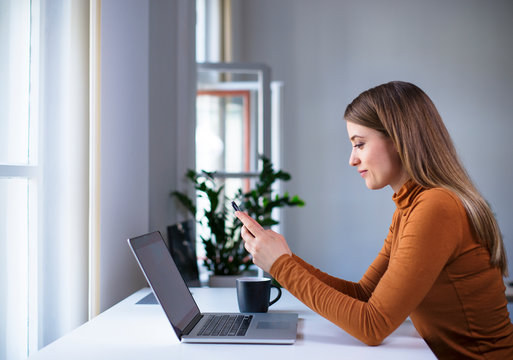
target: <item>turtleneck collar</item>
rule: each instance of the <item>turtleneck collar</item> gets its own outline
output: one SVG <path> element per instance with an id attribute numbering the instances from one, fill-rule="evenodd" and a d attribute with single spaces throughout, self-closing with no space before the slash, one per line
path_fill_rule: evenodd
<path id="1" fill-rule="evenodd" d="M 417 195 L 425 189 L 422 186 L 418 184 L 411 179 L 409 179 L 400 189 L 397 193 L 394 193 L 392 199 L 395 203 L 398 209 L 404 209 L 410 206 Z"/>

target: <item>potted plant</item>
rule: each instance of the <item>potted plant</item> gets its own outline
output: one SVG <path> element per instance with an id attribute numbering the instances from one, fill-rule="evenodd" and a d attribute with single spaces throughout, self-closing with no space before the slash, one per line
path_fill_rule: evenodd
<path id="1" fill-rule="evenodd" d="M 292 178 L 287 172 L 274 170 L 271 161 L 261 156 L 262 168 L 254 188 L 246 192 L 239 188 L 234 199 L 229 199 L 224 195 L 224 185 L 217 185 L 214 179 L 214 173 L 204 171 L 199 174 L 190 169 L 186 174 L 186 178 L 192 182 L 198 196 L 207 199 L 208 205 L 204 210 L 198 211 L 194 201 L 184 192 L 172 191 L 171 196 L 175 198 L 193 215 L 197 222 L 209 229 L 208 235 L 200 236 L 205 249 L 204 266 L 214 275 L 225 275 L 238 276 L 249 269 L 252 263 L 249 255 L 244 246 L 243 241 L 240 235 L 241 223 L 234 215 L 230 203 L 233 200 L 240 204 L 242 209 L 259 222 L 262 226 L 267 227 L 280 223 L 271 217 L 273 209 L 288 206 L 304 206 L 304 201 L 296 195 L 291 197 L 288 193 L 281 195 L 273 194 L 272 186 L 277 180 L 288 181 Z"/>

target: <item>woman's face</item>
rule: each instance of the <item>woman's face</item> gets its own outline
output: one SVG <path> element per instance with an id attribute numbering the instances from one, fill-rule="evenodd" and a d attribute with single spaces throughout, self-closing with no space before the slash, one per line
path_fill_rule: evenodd
<path id="1" fill-rule="evenodd" d="M 401 162 L 399 155 L 395 148 L 392 141 L 379 132 L 370 128 L 347 121 L 347 127 L 348 135 L 353 147 L 349 161 L 349 164 L 356 167 L 361 176 L 365 179 L 366 185 L 369 189 L 380 189 L 390 184 L 394 192 L 398 192 L 402 185 L 407 181 L 408 177 Z"/>

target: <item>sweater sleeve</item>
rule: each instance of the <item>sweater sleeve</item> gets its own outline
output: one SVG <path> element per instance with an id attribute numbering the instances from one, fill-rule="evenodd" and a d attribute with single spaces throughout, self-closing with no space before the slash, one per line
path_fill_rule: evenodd
<path id="1" fill-rule="evenodd" d="M 304 269 L 312 276 L 316 278 L 325 284 L 333 288 L 338 291 L 343 293 L 353 298 L 366 301 L 368 299 L 368 295 L 359 283 L 344 280 L 330 275 L 320 270 L 309 264 L 294 254 L 293 253 L 292 259 L 299 265 Z"/>
<path id="2" fill-rule="evenodd" d="M 334 277 L 316 268 L 294 254 L 293 253 L 292 259 L 296 262 L 311 275 L 336 290 L 353 298 L 363 301 L 368 301 L 378 282 L 388 266 L 389 254 L 390 249 L 387 238 L 383 247 L 379 254 L 360 281 L 357 283 Z"/>
<path id="3" fill-rule="evenodd" d="M 461 237 L 462 207 L 450 196 L 420 198 L 397 238 L 397 246 L 388 259 L 379 256 L 371 266 L 362 280 L 370 289 L 374 288 L 367 301 L 352 297 L 324 282 L 310 271 L 291 256 L 283 255 L 273 265 L 270 272 L 282 286 L 312 309 L 363 342 L 369 345 L 378 345 L 403 322 L 406 318 L 420 303 L 432 286 L 455 249 L 458 237 Z"/>

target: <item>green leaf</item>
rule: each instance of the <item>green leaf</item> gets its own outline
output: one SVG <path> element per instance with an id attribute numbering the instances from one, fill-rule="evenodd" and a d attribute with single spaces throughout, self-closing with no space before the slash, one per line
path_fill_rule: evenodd
<path id="1" fill-rule="evenodd" d="M 172 191 L 171 196 L 176 198 L 194 217 L 196 214 L 196 208 L 193 201 L 185 194 L 177 191 Z"/>
<path id="2" fill-rule="evenodd" d="M 296 195 L 295 196 L 294 195 L 290 201 L 290 203 L 296 206 L 303 207 L 305 204 L 305 202 L 300 198 Z"/>
<path id="3" fill-rule="evenodd" d="M 268 227 L 279 224 L 279 222 L 274 220 L 270 218 L 267 218 L 260 221 L 259 220 L 259 224 L 263 227 Z"/>

